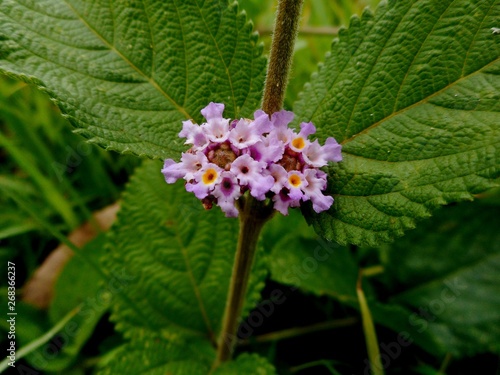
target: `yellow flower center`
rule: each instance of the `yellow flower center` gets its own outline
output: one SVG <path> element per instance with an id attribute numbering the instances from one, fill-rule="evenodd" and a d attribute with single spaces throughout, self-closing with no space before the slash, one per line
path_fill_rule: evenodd
<path id="1" fill-rule="evenodd" d="M 299 176 L 294 174 L 289 177 L 289 181 L 290 185 L 296 188 L 297 187 L 301 186 L 301 180 Z"/>
<path id="2" fill-rule="evenodd" d="M 296 137 L 292 142 L 292 146 L 296 149 L 300 150 L 304 148 L 305 146 L 305 142 L 303 138 L 301 137 Z"/>
<path id="3" fill-rule="evenodd" d="M 212 168 L 210 168 L 206 170 L 202 177 L 202 181 L 205 185 L 209 185 L 213 183 L 217 178 L 218 174 L 216 170 Z"/>

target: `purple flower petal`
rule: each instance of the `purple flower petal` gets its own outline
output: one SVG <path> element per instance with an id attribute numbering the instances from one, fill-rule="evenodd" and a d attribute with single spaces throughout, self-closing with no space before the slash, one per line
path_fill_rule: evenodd
<path id="1" fill-rule="evenodd" d="M 271 164 L 268 168 L 269 171 L 274 180 L 274 182 L 273 186 L 270 190 L 276 194 L 278 194 L 283 188 L 287 182 L 288 177 L 288 173 L 287 172 L 281 165 L 275 164 Z"/>
<path id="2" fill-rule="evenodd" d="M 201 125 L 201 127 L 209 140 L 213 142 L 221 143 L 227 140 L 229 136 L 229 119 L 216 118 L 212 118 L 205 123 Z"/>
<path id="3" fill-rule="evenodd" d="M 285 188 L 281 191 L 272 198 L 272 199 L 274 203 L 274 208 L 286 216 L 288 215 L 288 208 L 291 207 L 297 207 L 301 204 L 298 200 L 294 200 L 289 197 L 287 192 Z"/>
<path id="4" fill-rule="evenodd" d="M 289 197 L 294 200 L 301 200 L 304 194 L 301 189 L 303 189 L 309 184 L 305 177 L 301 172 L 297 171 L 289 171 L 287 177 L 285 186 L 289 189 Z"/>
<path id="5" fill-rule="evenodd" d="M 180 163 L 176 163 L 173 159 L 166 159 L 164 162 L 164 166 L 162 170 L 161 171 L 164 175 L 166 182 L 170 184 L 174 183 L 179 179 L 184 177 L 185 173 L 179 166 Z"/>
<path id="6" fill-rule="evenodd" d="M 307 169 L 304 174 L 307 181 L 308 185 L 303 188 L 304 193 L 312 202 L 314 211 L 318 213 L 329 209 L 334 201 L 333 197 L 329 196 L 325 196 L 322 192 L 326 186 L 326 174 L 323 173 L 317 174 L 318 171 L 314 169 Z"/>
<path id="7" fill-rule="evenodd" d="M 188 121 L 183 121 L 183 128 L 179 134 L 179 137 L 186 138 L 185 144 L 192 144 L 199 148 L 203 148 L 207 146 L 209 142 L 203 130 L 199 125 L 195 124 L 190 120 L 186 120 Z"/>
<path id="8" fill-rule="evenodd" d="M 250 194 L 254 197 L 259 200 L 264 200 L 266 195 L 270 190 L 273 186 L 275 181 L 273 177 L 269 175 L 265 176 L 258 175 L 256 178 L 249 183 L 250 189 Z"/>
<path id="9" fill-rule="evenodd" d="M 215 103 L 211 102 L 211 103 L 201 110 L 201 114 L 205 117 L 207 121 L 209 121 L 213 119 L 222 119 L 222 115 L 225 107 L 224 104 L 220 103 Z"/>
<path id="10" fill-rule="evenodd" d="M 301 131 L 300 131 L 299 135 L 306 138 L 310 135 L 314 134 L 316 131 L 316 129 L 312 122 L 306 123 L 304 122 L 300 124 Z"/>
<path id="11" fill-rule="evenodd" d="M 212 193 L 217 199 L 217 204 L 222 210 L 226 215 L 226 217 L 234 217 L 238 216 L 238 211 L 235 206 L 235 200 L 241 196 L 241 191 L 240 187 L 236 178 L 232 173 L 225 171 L 221 173 L 221 181 L 215 187 Z"/>
<path id="12" fill-rule="evenodd" d="M 259 177 L 262 171 L 266 167 L 266 163 L 256 161 L 249 155 L 245 154 L 240 156 L 236 159 L 232 163 L 230 171 L 237 177 L 241 185 L 247 185 L 253 180 Z"/>
<path id="13" fill-rule="evenodd" d="M 208 196 L 211 191 L 214 190 L 215 186 L 220 182 L 221 178 L 222 169 L 216 165 L 212 163 L 205 163 L 199 171 L 194 174 L 194 182 L 190 182 L 186 184 L 186 191 L 193 192 L 198 199 L 202 199 Z"/>
<path id="14" fill-rule="evenodd" d="M 272 122 L 269 118 L 268 114 L 261 110 L 257 110 L 254 114 L 254 125 L 257 129 L 258 134 L 261 135 L 265 133 L 268 133 L 272 130 L 273 126 Z"/>
<path id="15" fill-rule="evenodd" d="M 271 117 L 271 121 L 276 128 L 283 127 L 287 127 L 289 123 L 293 120 L 294 116 L 293 112 L 288 111 L 284 110 L 281 110 L 281 111 L 273 113 Z"/>
<path id="16" fill-rule="evenodd" d="M 256 128 L 253 123 L 245 119 L 241 119 L 231 131 L 229 137 L 230 142 L 239 149 L 243 149 L 255 144 L 261 140 L 261 136 L 258 132 L 257 126 Z"/>
<path id="17" fill-rule="evenodd" d="M 275 139 L 271 142 L 269 138 L 264 138 L 263 140 L 257 143 L 250 148 L 250 154 L 255 160 L 267 163 L 274 163 L 281 159 L 285 151 L 285 147 L 283 143 Z"/>
<path id="18" fill-rule="evenodd" d="M 341 149 L 342 147 L 334 138 L 330 137 L 326 140 L 324 147 L 323 145 L 323 151 L 325 155 L 326 160 L 334 162 L 339 162 L 342 160 Z"/>

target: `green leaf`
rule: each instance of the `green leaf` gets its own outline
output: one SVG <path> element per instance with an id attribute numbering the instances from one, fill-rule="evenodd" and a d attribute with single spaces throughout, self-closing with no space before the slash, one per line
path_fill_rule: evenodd
<path id="1" fill-rule="evenodd" d="M 112 275 L 120 275 L 123 280 L 121 293 L 124 297 L 114 306 L 112 319 L 117 322 L 117 328 L 129 338 L 137 328 L 162 332 L 166 335 L 193 335 L 207 337 L 215 342 L 219 332 L 230 281 L 238 232 L 238 220 L 226 218 L 217 206 L 206 212 L 199 201 L 191 194 L 186 192 L 183 184 L 167 185 L 161 173 L 161 164 L 154 162 L 146 162 L 136 172 L 123 197 L 123 204 L 109 237 L 110 251 L 105 262 Z M 257 261 L 254 267 L 247 295 L 251 296 L 250 303 L 255 304 L 266 275 L 263 262 Z"/>
<path id="2" fill-rule="evenodd" d="M 291 235 L 286 237 L 274 247 L 271 256 L 273 261 L 270 265 L 272 278 L 278 282 L 300 288 L 318 295 L 328 295 L 348 304 L 357 306 L 356 284 L 358 273 L 358 267 L 348 249 L 339 245 L 319 239 L 304 238 L 299 235 Z"/>
<path id="3" fill-rule="evenodd" d="M 177 157 L 180 151 L 185 149 L 177 135 L 181 128 L 181 121 L 190 118 L 201 120 L 199 111 L 211 101 L 224 102 L 227 110 L 224 114 L 229 117 L 249 116 L 259 105 L 264 77 L 265 59 L 260 57 L 262 48 L 257 45 L 257 36 L 251 34 L 252 27 L 238 10 L 236 3 L 229 4 L 227 0 L 196 1 L 154 0 L 112 1 L 46 0 L 34 2 L 23 0 L 1 0 L 0 5 L 0 71 L 36 84 L 53 98 L 64 114 L 84 137 L 109 149 L 158 158 Z"/>
<path id="4" fill-rule="evenodd" d="M 380 289 L 381 283 L 372 284 L 371 279 L 363 278 L 363 288 L 374 321 L 395 331 L 393 343 L 398 343 L 400 349 L 412 342 L 434 355 L 443 355 L 449 352 L 457 357 L 482 352 L 500 352 L 500 312 L 498 308 L 500 304 L 500 234 L 497 230 L 500 224 L 500 209 L 497 205 L 483 204 L 479 201 L 445 208 L 437 212 L 435 216 L 392 244 L 380 248 L 385 270 L 381 280 L 388 285 L 389 290 L 374 292 L 376 284 Z M 272 278 L 282 283 L 292 285 L 319 296 L 327 295 L 359 310 L 355 293 L 358 265 L 347 249 L 336 245 L 328 247 L 318 240 L 305 240 L 298 237 L 287 239 L 273 249 Z M 378 295 L 382 295 L 384 300 L 379 300 Z"/>
<path id="5" fill-rule="evenodd" d="M 131 375 L 139 374 L 160 375 L 170 374 L 181 375 L 205 375 L 209 373 L 214 356 L 214 352 L 208 341 L 197 339 L 168 341 L 156 333 L 145 331 L 137 334 L 131 342 L 126 344 L 117 349 L 106 362 L 100 364 L 101 368 L 97 375 L 112 375 L 116 374 Z"/>
<path id="6" fill-rule="evenodd" d="M 142 374 L 159 375 L 169 374 L 182 375 L 206 375 L 210 373 L 216 375 L 230 374 L 255 375 L 276 375 L 274 368 L 264 359 L 254 354 L 242 354 L 234 361 L 223 364 L 214 371 L 210 372 L 215 356 L 215 349 L 205 340 L 193 338 L 187 340 L 173 339 L 167 340 L 159 334 L 148 331 L 141 331 L 132 341 L 124 345 L 109 355 L 105 361 L 100 363 L 100 370 L 97 375 L 119 374 L 128 375 Z"/>
<path id="7" fill-rule="evenodd" d="M 414 311 L 410 322 L 420 331 L 427 330 L 436 337 L 436 341 L 456 356 L 467 355 L 489 351 L 500 353 L 500 277 L 500 236 L 498 229 L 500 222 L 500 207 L 477 204 L 463 204 L 453 207 L 447 207 L 428 223 L 398 241 L 388 250 L 387 261 L 387 270 L 397 284 L 399 292 L 391 297 L 389 302 Z M 408 243 L 418 243 L 417 247 L 409 248 Z"/>
<path id="8" fill-rule="evenodd" d="M 499 27 L 500 5 L 499 0 L 429 0 L 393 1 L 381 5 L 374 16 L 365 11 L 361 19 L 353 18 L 349 29 L 341 32 L 324 64 L 306 87 L 295 107 L 298 121 L 313 121 L 317 127 L 320 141 L 332 135 L 343 145 L 343 162 L 327 168 L 329 179 L 329 191 L 335 198 L 334 206 L 328 212 L 317 214 L 308 209 L 307 218 L 321 235 L 343 244 L 373 245 L 402 235 L 405 229 L 414 228 L 416 220 L 430 216 L 432 209 L 447 203 L 467 199 L 493 185 L 493 179 L 499 175 L 500 67 L 500 35 L 492 33 L 492 27 Z"/>
<path id="9" fill-rule="evenodd" d="M 235 374 L 242 375 L 275 375 L 276 371 L 272 365 L 265 359 L 256 354 L 242 353 L 236 360 L 231 362 L 225 363 L 220 367 L 212 374 L 217 375 L 231 375 Z"/>

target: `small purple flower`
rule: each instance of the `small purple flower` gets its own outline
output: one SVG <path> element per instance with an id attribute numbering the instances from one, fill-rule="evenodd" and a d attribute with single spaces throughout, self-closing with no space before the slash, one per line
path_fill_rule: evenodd
<path id="1" fill-rule="evenodd" d="M 229 172 L 225 171 L 221 173 L 221 182 L 215 187 L 213 192 L 213 196 L 217 198 L 217 203 L 225 213 L 227 217 L 234 217 L 238 216 L 238 211 L 235 206 L 235 202 L 241 195 L 241 189 L 235 176 Z"/>
<path id="2" fill-rule="evenodd" d="M 211 103 L 201 110 L 201 114 L 205 117 L 207 121 L 209 121 L 213 119 L 222 119 L 222 115 L 225 107 L 224 104 L 220 103 L 215 103 L 211 102 Z"/>
<path id="3" fill-rule="evenodd" d="M 224 104 L 211 103 L 201 111 L 202 115 L 207 119 L 207 123 L 202 124 L 201 127 L 209 140 L 213 142 L 221 143 L 227 140 L 229 135 L 229 119 L 224 119 L 222 115 L 224 108 Z"/>
<path id="4" fill-rule="evenodd" d="M 273 126 L 273 124 L 269 118 L 269 116 L 265 112 L 261 110 L 257 110 L 254 114 L 254 120 L 253 125 L 257 128 L 259 135 L 263 135 L 264 133 L 268 133 L 272 130 Z"/>
<path id="5" fill-rule="evenodd" d="M 302 173 L 297 171 L 289 171 L 287 178 L 286 186 L 289 191 L 289 197 L 294 200 L 299 200 L 303 198 L 304 194 L 302 190 L 308 185 L 308 181 L 307 181 Z"/>
<path id="6" fill-rule="evenodd" d="M 312 123 L 301 123 L 301 130 L 298 135 L 295 136 L 290 142 L 290 147 L 293 151 L 297 152 L 301 152 L 309 146 L 310 142 L 307 138 L 310 135 L 315 133 L 316 129 Z"/>
<path id="7" fill-rule="evenodd" d="M 284 153 L 285 149 L 284 143 L 276 139 L 272 140 L 267 137 L 255 144 L 249 148 L 250 154 L 255 160 L 264 162 L 269 164 L 274 163 L 281 159 Z"/>
<path id="8" fill-rule="evenodd" d="M 287 188 L 283 188 L 279 193 L 274 195 L 272 199 L 274 203 L 274 208 L 284 215 L 288 215 L 288 208 L 291 207 L 297 207 L 301 204 L 299 200 L 294 200 L 289 196 Z"/>
<path id="9" fill-rule="evenodd" d="M 236 177 L 242 186 L 249 185 L 251 195 L 260 200 L 265 199 L 265 193 L 267 193 L 274 184 L 274 179 L 269 175 L 265 175 L 262 173 L 268 164 L 254 160 L 250 155 L 246 154 L 240 156 L 233 162 L 230 170 Z"/>
<path id="10" fill-rule="evenodd" d="M 162 171 L 166 179 L 167 183 L 174 183 L 177 179 L 184 178 L 187 182 L 194 178 L 194 174 L 208 161 L 207 157 L 201 152 L 196 152 L 195 154 L 187 153 L 183 153 L 181 159 L 181 163 L 176 163 L 171 159 L 165 160 L 164 167 Z"/>
<path id="11" fill-rule="evenodd" d="M 185 144 L 191 144 L 196 147 L 200 149 L 205 147 L 208 145 L 209 141 L 207 137 L 202 128 L 198 125 L 194 124 L 191 120 L 186 120 L 188 121 L 183 121 L 183 128 L 179 134 L 179 137 L 186 138 Z"/>
<path id="12" fill-rule="evenodd" d="M 308 183 L 303 189 L 306 197 L 312 201 L 313 205 L 313 209 L 318 213 L 326 210 L 330 208 L 334 201 L 333 197 L 329 196 L 325 196 L 322 192 L 326 187 L 326 175 L 324 172 L 312 169 L 305 169 L 305 178 Z"/>
<path id="13" fill-rule="evenodd" d="M 328 138 L 324 146 L 319 145 L 318 140 L 311 141 L 307 138 L 315 133 L 316 129 L 312 123 L 301 123 L 298 134 L 288 126 L 294 118 L 294 113 L 283 110 L 272 114 L 271 118 L 261 110 L 255 111 L 253 120 L 247 119 L 232 120 L 223 118 L 224 104 L 211 103 L 200 111 L 207 121 L 199 126 L 190 120 L 184 121 L 179 136 L 186 138 L 186 144 L 192 145 L 191 149 L 182 155 L 179 164 L 171 159 L 165 160 L 162 172 L 167 183 L 173 183 L 182 177 L 186 182 L 186 190 L 195 194 L 208 210 L 214 203 L 220 207 L 227 217 L 235 217 L 239 214 L 236 201 L 243 198 L 247 190 L 255 199 L 262 200 L 268 198 L 276 210 L 287 216 L 289 207 L 298 207 L 302 202 L 311 201 L 314 211 L 321 212 L 329 209 L 333 203 L 333 197 L 322 194 L 327 184 L 326 173 L 318 169 L 330 162 L 338 162 L 342 160 L 341 147 L 333 138 Z"/>
<path id="14" fill-rule="evenodd" d="M 288 176 L 288 172 L 280 165 L 276 164 L 271 164 L 268 168 L 269 171 L 275 182 L 274 181 L 273 187 L 269 190 L 272 192 L 276 194 L 277 194 L 284 188 L 287 183 Z"/>
<path id="15" fill-rule="evenodd" d="M 202 199 L 208 196 L 211 191 L 214 190 L 215 186 L 220 182 L 221 178 L 222 169 L 216 165 L 212 163 L 205 163 L 199 171 L 194 174 L 194 182 L 188 182 L 186 185 L 186 191 L 193 192 L 198 199 Z"/>
<path id="16" fill-rule="evenodd" d="M 271 119 L 272 122 L 275 128 L 287 128 L 289 124 L 293 120 L 294 116 L 293 112 L 288 111 L 284 110 L 282 110 L 272 114 Z"/>
<path id="17" fill-rule="evenodd" d="M 232 144 L 239 149 L 243 149 L 253 145 L 257 143 L 261 140 L 261 134 L 259 134 L 258 129 L 250 120 L 241 119 L 230 132 L 229 139 Z"/>
<path id="18" fill-rule="evenodd" d="M 321 146 L 317 140 L 311 143 L 303 152 L 303 157 L 306 162 L 310 165 L 314 167 L 322 167 L 327 165 L 328 161 L 338 162 L 342 160 L 341 151 L 341 145 L 337 143 L 335 139 L 331 138 L 328 138 L 324 146 Z"/>

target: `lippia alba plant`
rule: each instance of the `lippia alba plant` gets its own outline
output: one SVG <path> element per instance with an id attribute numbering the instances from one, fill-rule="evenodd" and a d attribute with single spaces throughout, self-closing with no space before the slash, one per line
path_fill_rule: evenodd
<path id="1" fill-rule="evenodd" d="M 486 351 L 499 352 L 500 334 L 487 326 L 500 324 L 498 300 L 498 248 L 491 248 L 477 256 L 467 255 L 473 266 L 443 247 L 452 259 L 446 266 L 431 264 L 442 249 L 434 244 L 424 249 L 427 274 L 408 260 L 413 256 L 388 243 L 414 227 L 440 206 L 471 199 L 498 184 L 500 153 L 500 0 L 389 0 L 352 18 L 348 28 L 341 28 L 329 52 L 291 108 L 282 108 L 303 1 L 280 0 L 270 55 L 266 59 L 257 33 L 236 2 L 223 0 L 108 0 L 0 0 L 0 72 L 36 85 L 53 100 L 82 137 L 107 149 L 148 159 L 137 170 L 123 196 L 118 219 L 105 238 L 106 255 L 98 267 L 104 281 L 122 273 L 131 276 L 110 302 L 111 319 L 125 340 L 102 358 L 96 371 L 100 374 L 274 374 L 277 370 L 268 358 L 238 348 L 238 326 L 259 302 L 266 277 L 316 295 L 326 295 L 362 312 L 372 371 L 382 374 L 372 321 L 387 326 L 432 354 L 461 356 Z M 381 247 L 375 251 L 388 271 L 386 279 L 408 288 L 379 301 L 374 290 L 378 284 L 358 279 L 360 260 L 343 246 Z M 258 235 L 269 220 L 293 210 L 302 214 L 320 239 L 302 238 L 301 230 L 284 224 L 272 245 Z M 461 303 L 427 321 L 411 314 L 442 296 L 436 284 L 449 282 L 452 274 L 461 280 L 452 291 Z M 290 276 L 290 270 L 315 255 L 317 241 L 336 248 L 314 258 L 316 264 L 305 277 Z M 475 288 L 492 297 L 494 301 L 478 305 Z M 456 318 L 473 306 L 479 306 L 473 320 Z M 86 339 L 71 345 L 73 357 Z M 460 225 L 468 222 L 458 212 L 455 218 Z M 456 246 L 457 254 L 470 248 Z M 449 239 L 461 236 L 453 231 Z"/>

